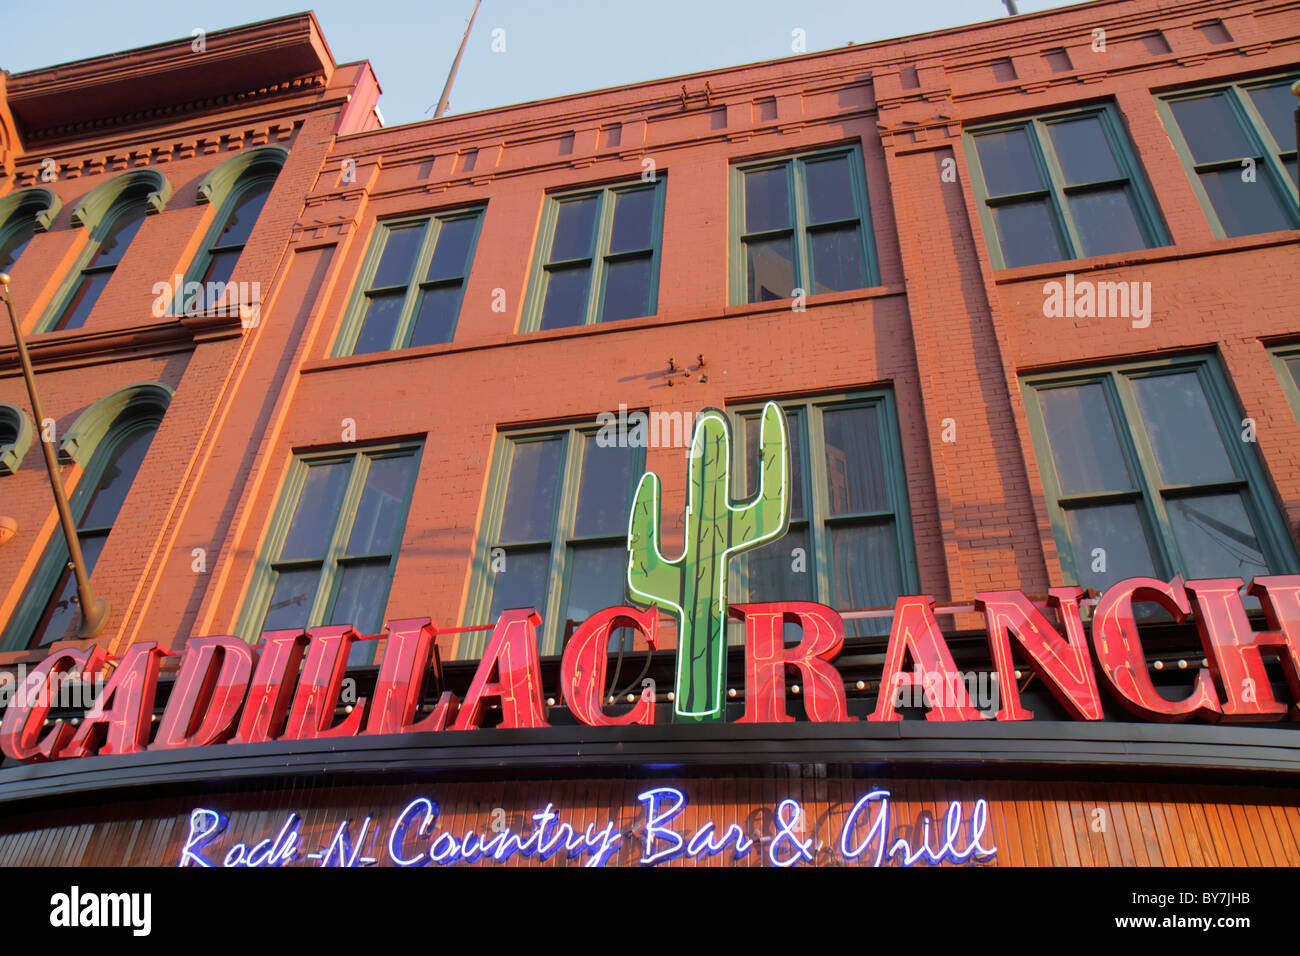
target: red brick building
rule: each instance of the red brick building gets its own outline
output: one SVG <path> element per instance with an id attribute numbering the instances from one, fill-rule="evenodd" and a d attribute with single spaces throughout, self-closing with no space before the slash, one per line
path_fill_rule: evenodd
<path id="1" fill-rule="evenodd" d="M 996 862 L 1052 864 L 1293 863 L 1300 859 L 1300 807 L 1277 783 L 1300 768 L 1285 718 L 1268 728 L 1133 723 L 1108 700 L 1105 722 L 1076 723 L 1029 678 L 1020 691 L 1038 720 L 985 726 L 938 722 L 675 726 L 661 691 L 656 725 L 612 731 L 575 727 L 561 692 L 559 656 L 579 622 L 625 602 L 628 506 L 643 470 L 662 476 L 666 551 L 681 548 L 690 424 L 704 408 L 722 409 L 735 427 L 735 467 L 755 492 L 759 408 L 770 399 L 785 407 L 792 454 L 790 532 L 731 568 L 732 601 L 814 600 L 846 614 L 841 669 L 852 718 L 875 712 L 895 598 L 930 594 L 959 667 L 988 676 L 990 660 L 977 593 L 1106 587 L 1129 577 L 1212 579 L 1296 574 L 1300 504 L 1297 279 L 1300 269 L 1294 120 L 1300 6 L 1274 0 L 1098 0 L 1067 9 L 384 129 L 373 108 L 379 89 L 366 64 L 336 65 L 309 14 L 118 55 L 1 78 L 0 241 L 94 575 L 114 612 L 96 643 L 115 656 L 146 640 L 178 652 L 190 637 L 348 624 L 371 636 L 388 620 L 433 617 L 444 686 L 463 695 L 500 611 L 533 606 L 552 731 L 445 731 L 416 755 L 382 737 L 330 750 L 329 772 L 292 800 L 281 789 L 318 741 L 235 744 L 202 771 L 164 751 L 0 768 L 14 811 L 0 838 L 0 862 L 178 863 L 196 800 L 185 788 L 227 779 L 231 839 L 252 839 L 256 814 L 297 808 L 321 843 L 362 804 L 388 819 L 423 790 L 402 784 L 367 798 L 365 773 L 440 773 L 444 817 L 473 828 L 497 808 L 520 822 L 549 800 L 586 824 L 634 814 L 648 763 L 676 765 L 718 821 L 770 839 L 790 798 L 828 827 L 866 791 L 863 773 L 896 780 L 904 838 L 919 841 L 924 814 L 986 798 Z M 13 347 L 0 346 L 1 514 L 17 527 L 0 552 L 1 664 L 30 666 L 76 634 L 64 553 Z M 1173 701 L 1211 680 L 1194 624 L 1139 612 L 1149 677 Z M 672 630 L 652 657 L 631 631 L 609 693 L 635 698 L 642 677 L 672 687 Z M 91 843 L 34 853 L 23 836 L 53 825 L 35 798 L 56 797 L 97 829 Z M 745 711 L 745 652 L 737 636 L 726 675 L 731 722 Z M 383 640 L 355 645 L 352 677 L 371 687 Z M 157 839 L 150 850 L 120 844 L 113 828 L 144 819 Z M 131 795 L 123 809 L 91 809 L 77 794 L 109 786 Z M 181 282 L 229 281 L 238 291 L 196 302 Z M 599 429 L 621 410 L 633 437 L 610 446 Z M 1267 671 L 1285 702 L 1285 660 Z"/>

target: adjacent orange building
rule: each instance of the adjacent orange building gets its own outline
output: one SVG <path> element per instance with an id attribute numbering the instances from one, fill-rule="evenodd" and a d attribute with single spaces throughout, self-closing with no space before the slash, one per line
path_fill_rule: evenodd
<path id="1" fill-rule="evenodd" d="M 0 251 L 51 422 L 32 422 L 13 347 L 0 338 L 0 513 L 16 530 L 0 548 L 0 664 L 17 671 L 77 642 L 78 611 L 37 441 L 55 442 L 97 592 L 113 606 L 108 628 L 91 642 L 119 659 L 142 641 L 179 653 L 190 638 L 348 625 L 369 636 L 396 620 L 432 618 L 440 666 L 419 706 L 430 713 L 444 689 L 464 696 L 500 612 L 533 606 L 550 727 L 248 743 L 66 760 L 0 766 L 0 863 L 217 863 L 291 813 L 320 860 L 430 861 L 375 831 L 337 843 L 340 820 L 432 821 L 418 800 L 439 801 L 447 832 L 483 829 L 497 810 L 520 834 L 548 803 L 577 828 L 612 822 L 625 839 L 600 862 L 654 860 L 636 821 L 655 812 L 653 789 L 691 795 L 692 827 L 736 825 L 755 848 L 711 861 L 853 863 L 852 810 L 874 784 L 891 789 L 896 836 L 917 847 L 954 806 L 968 839 L 932 855 L 950 862 L 1081 865 L 1300 863 L 1300 805 L 1286 786 L 1300 767 L 1284 658 L 1267 665 L 1287 716 L 1270 727 L 1137 722 L 1108 699 L 1105 721 L 1075 722 L 1028 670 L 1016 673 L 1033 722 L 866 721 L 876 708 L 895 599 L 927 594 L 973 699 L 998 692 L 976 594 L 1079 586 L 1101 592 L 1122 579 L 1250 579 L 1300 574 L 1300 324 L 1295 122 L 1300 6 L 1289 0 L 1096 0 L 1066 9 L 383 129 L 374 106 L 380 88 L 366 63 L 337 65 L 309 13 L 0 79 Z M 853 723 L 813 724 L 790 687 L 791 724 L 734 724 L 745 710 L 745 652 L 738 624 L 726 677 L 729 724 L 672 725 L 675 633 L 666 627 L 655 653 L 629 628 L 610 642 L 610 712 L 658 686 L 654 725 L 587 729 L 566 710 L 559 658 L 580 623 L 604 608 L 627 604 L 628 509 L 643 471 L 660 475 L 667 551 L 681 547 L 691 426 L 704 408 L 722 409 L 735 434 L 734 481 L 755 492 L 759 410 L 769 400 L 785 409 L 791 456 L 789 532 L 731 565 L 732 602 L 815 601 L 842 613 L 846 645 L 836 660 Z M 1172 701 L 1212 678 L 1194 623 L 1138 610 L 1148 678 Z M 374 688 L 383 639 L 355 644 L 340 721 Z M 818 850 L 778 849 L 792 800 Z"/>

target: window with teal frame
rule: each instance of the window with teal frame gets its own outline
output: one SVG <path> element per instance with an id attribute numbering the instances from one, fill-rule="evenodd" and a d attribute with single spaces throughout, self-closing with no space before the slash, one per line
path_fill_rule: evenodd
<path id="1" fill-rule="evenodd" d="M 37 187 L 16 191 L 0 200 L 0 272 L 7 273 L 18 260 L 22 253 L 36 233 L 47 229 L 61 208 L 62 202 L 48 189 Z"/>
<path id="2" fill-rule="evenodd" d="M 1281 382 L 1285 394 L 1294 414 L 1300 419 L 1300 343 L 1272 348 L 1269 355 Z"/>
<path id="3" fill-rule="evenodd" d="M 473 586 L 466 614 L 466 625 L 493 624 L 503 609 L 535 607 L 544 622 L 539 641 L 542 654 L 558 654 L 575 626 L 600 609 L 626 604 L 627 530 L 632 496 L 644 470 L 644 450 L 604 440 L 597 426 L 576 425 L 511 431 L 498 437 L 485 516 L 476 557 Z M 629 648 L 629 634 L 611 636 L 611 648 L 621 640 Z M 481 649 L 486 636 L 478 632 L 470 643 Z"/>
<path id="4" fill-rule="evenodd" d="M 1029 420 L 1063 571 L 1068 582 L 1099 590 L 1133 576 L 1204 578 L 1293 573 L 1297 566 L 1295 550 L 1256 453 L 1253 434 L 1234 403 L 1216 359 L 1188 357 L 1025 378 L 1023 387 Z"/>
<path id="5" fill-rule="evenodd" d="M 899 595 L 917 592 L 919 586 L 904 467 L 892 391 L 878 390 L 850 395 L 779 401 L 786 415 L 791 461 L 789 530 L 785 537 L 745 553 L 732 563 L 731 586 L 735 601 L 812 600 L 844 611 L 892 606 Z M 744 495 L 756 492 L 761 404 L 734 406 L 736 473 L 744 476 Z M 888 634 L 890 618 L 846 619 L 846 636 L 871 636 Z"/>
<path id="6" fill-rule="evenodd" d="M 193 278 L 205 289 L 186 303 L 186 312 L 192 311 L 197 305 L 199 297 L 209 308 L 224 302 L 224 291 L 213 291 L 210 295 L 208 290 L 224 290 L 233 272 L 275 181 L 278 170 L 248 174 L 235 186 L 220 212 L 219 216 L 192 271 Z"/>
<path id="7" fill-rule="evenodd" d="M 635 181 L 550 195 L 546 200 L 521 331 L 537 331 L 653 315 L 656 310 L 666 177 L 661 171 L 654 182 Z"/>
<path id="8" fill-rule="evenodd" d="M 1289 88 L 1300 76 L 1300 74 L 1241 82 L 1166 95 L 1157 104 L 1171 138 L 1216 235 L 1229 237 L 1292 229 L 1297 227 L 1297 154 L 1295 112 L 1297 102 Z"/>
<path id="9" fill-rule="evenodd" d="M 471 267 L 484 207 L 445 211 L 432 216 L 379 223 L 361 271 L 360 283 L 336 348 L 335 355 L 356 355 L 452 342 L 455 332 L 467 278 Z"/>
<path id="10" fill-rule="evenodd" d="M 1168 237 L 1156 204 L 1116 110 L 1106 104 L 1017 120 L 966 131 L 964 142 L 994 267 L 1010 268 L 1152 248 L 1168 244 Z"/>
<path id="11" fill-rule="evenodd" d="M 731 302 L 749 303 L 873 287 L 880 283 L 872 230 L 862 154 L 857 145 L 737 164 L 732 169 L 731 204 L 732 263 Z"/>
<path id="12" fill-rule="evenodd" d="M 258 565 L 258 574 L 238 623 L 238 634 L 252 641 L 265 631 L 350 623 L 360 634 L 379 634 L 398 557 L 421 454 L 420 444 L 404 442 L 355 450 L 303 455 L 295 457 Z M 368 662 L 366 647 L 358 646 L 353 663 Z"/>

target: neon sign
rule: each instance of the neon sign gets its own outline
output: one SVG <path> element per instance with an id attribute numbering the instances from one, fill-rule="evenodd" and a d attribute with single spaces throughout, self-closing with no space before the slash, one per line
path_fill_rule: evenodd
<path id="1" fill-rule="evenodd" d="M 828 847 L 803 833 L 804 809 L 797 799 L 784 799 L 774 810 L 775 835 L 764 839 L 765 848 L 735 822 L 722 827 L 710 820 L 688 831 L 678 823 L 690 801 L 684 791 L 670 785 L 643 790 L 636 798 L 643 818 L 635 840 L 613 820 L 580 828 L 562 820 L 551 801 L 531 815 L 532 827 L 526 834 L 507 826 L 489 834 L 475 830 L 456 832 L 439 826 L 439 804 L 429 796 L 415 797 L 400 810 L 385 831 L 369 814 L 358 825 L 351 819 L 340 820 L 323 848 L 308 852 L 300 830 L 304 819 L 292 811 L 275 835 L 256 841 L 233 842 L 220 852 L 229 821 L 218 809 L 198 808 L 191 812 L 178 866 L 271 867 L 295 865 L 338 866 L 389 865 L 403 867 L 481 863 L 504 864 L 515 858 L 545 861 L 559 855 L 588 867 L 603 867 L 626 845 L 641 866 L 653 866 L 680 858 L 696 860 L 722 855 L 728 863 L 755 856 L 765 865 L 784 868 L 815 863 Z M 962 801 L 950 801 L 940 833 L 931 834 L 929 816 L 924 814 L 919 836 L 891 839 L 891 791 L 877 788 L 862 796 L 847 814 L 830 849 L 838 851 L 837 863 L 863 863 L 873 866 L 987 862 L 998 852 L 990 842 L 988 807 L 985 799 L 977 798 L 967 819 Z"/>

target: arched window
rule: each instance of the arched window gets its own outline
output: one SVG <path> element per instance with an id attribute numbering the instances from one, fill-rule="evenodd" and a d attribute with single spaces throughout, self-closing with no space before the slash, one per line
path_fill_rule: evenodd
<path id="1" fill-rule="evenodd" d="M 61 444 L 60 459 L 81 463 L 85 471 L 69 501 L 88 573 L 93 571 L 170 400 L 171 392 L 165 386 L 149 384 L 133 386 L 111 394 L 83 413 Z M 61 534 L 54 535 L 14 616 L 2 647 L 6 649 L 41 648 L 74 635 L 80 618 L 75 578 L 68 566 L 68 550 Z"/>
<path id="2" fill-rule="evenodd" d="M 42 188 L 31 188 L 11 194 L 0 200 L 0 272 L 8 272 L 35 234 L 48 228 L 62 206 L 61 201 L 49 190 Z"/>
<path id="3" fill-rule="evenodd" d="M 87 227 L 91 232 L 91 238 L 77 271 L 58 300 L 53 319 L 43 327 L 44 331 L 74 329 L 84 326 L 93 307 L 148 213 L 161 210 L 171 192 L 170 183 L 155 171 L 148 170 L 119 177 L 97 188 L 77 205 L 72 220 Z"/>
<path id="4" fill-rule="evenodd" d="M 215 220 L 187 276 L 185 307 L 187 313 L 202 311 L 224 301 L 226 286 L 287 155 L 280 147 L 261 147 L 227 161 L 211 172 L 199 186 L 199 199 L 213 204 L 217 209 Z M 198 290 L 188 283 L 199 283 Z"/>
<path id="5" fill-rule="evenodd" d="M 33 429 L 30 418 L 18 407 L 5 403 L 0 403 L 0 476 L 11 474 L 17 471 L 22 460 L 33 441 Z"/>

